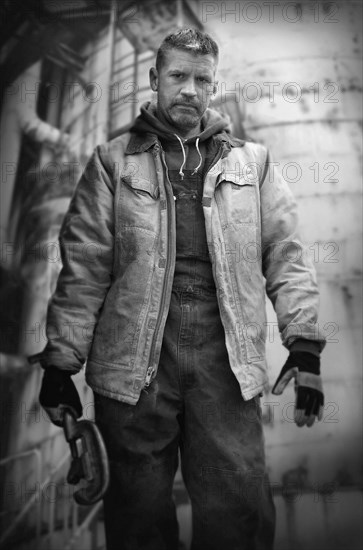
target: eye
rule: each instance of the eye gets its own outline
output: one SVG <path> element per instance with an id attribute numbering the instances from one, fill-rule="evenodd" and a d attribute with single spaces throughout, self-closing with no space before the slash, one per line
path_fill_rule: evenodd
<path id="1" fill-rule="evenodd" d="M 201 82 L 210 84 L 211 82 L 212 81 L 208 78 L 206 77 L 198 77 L 198 80 Z"/>
<path id="2" fill-rule="evenodd" d="M 179 79 L 183 77 L 185 75 L 182 73 L 173 73 L 171 76 L 177 79 Z"/>

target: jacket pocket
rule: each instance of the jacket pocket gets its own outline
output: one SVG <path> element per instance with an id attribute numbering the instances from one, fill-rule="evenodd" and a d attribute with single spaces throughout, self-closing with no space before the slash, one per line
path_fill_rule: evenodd
<path id="1" fill-rule="evenodd" d="M 127 228 L 134 227 L 153 232 L 155 234 L 159 232 L 159 223 L 160 225 L 159 207 L 160 203 L 158 182 L 140 177 L 136 174 L 131 176 L 125 176 L 121 178 L 120 191 L 117 206 L 118 226 Z"/>
<path id="2" fill-rule="evenodd" d="M 221 174 L 217 180 L 216 189 L 216 198 L 223 230 L 230 225 L 256 225 L 258 220 L 258 206 L 257 187 L 255 183 L 237 173 L 231 173 L 227 174 Z"/>
<path id="3" fill-rule="evenodd" d="M 132 189 L 137 193 L 141 195 L 149 195 L 156 200 L 159 196 L 159 188 L 157 183 L 147 179 L 140 177 L 136 175 L 130 175 L 124 176 L 121 179 L 124 184 Z"/>

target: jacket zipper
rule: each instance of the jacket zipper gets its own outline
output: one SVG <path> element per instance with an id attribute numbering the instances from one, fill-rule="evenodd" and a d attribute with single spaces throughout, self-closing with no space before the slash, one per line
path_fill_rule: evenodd
<path id="1" fill-rule="evenodd" d="M 160 325 L 163 309 L 165 301 L 165 287 L 167 283 L 170 269 L 170 248 L 171 250 L 170 241 L 170 213 L 167 217 L 167 230 L 168 234 L 167 239 L 167 252 L 165 274 L 162 295 L 158 318 L 157 319 L 155 328 L 154 337 L 151 348 L 150 357 L 152 359 L 154 353 L 156 338 Z M 149 387 L 155 370 L 154 366 L 148 366 L 144 383 L 144 387 Z M 165 160 L 165 155 L 162 149 L 161 154 L 162 160 L 166 170 L 166 179 L 175 201 L 175 199 L 169 177 L 167 164 Z M 216 156 L 208 170 L 205 177 L 219 160 L 222 156 L 223 150 L 222 144 Z M 172 207 L 168 192 L 166 194 L 168 210 L 169 214 Z"/>
<path id="2" fill-rule="evenodd" d="M 154 368 L 149 366 L 147 370 L 146 379 L 145 377 L 145 382 L 144 386 L 148 388 L 151 382 L 151 379 L 154 372 Z"/>
<path id="3" fill-rule="evenodd" d="M 167 206 L 167 250 L 166 259 L 165 274 L 160 305 L 159 312 L 155 327 L 154 338 L 151 347 L 150 357 L 152 361 L 156 341 L 156 337 L 158 333 L 161 321 L 162 313 L 164 308 L 165 298 L 165 287 L 166 287 L 170 270 L 171 261 L 170 260 L 171 255 L 170 232 L 170 213 L 172 206 L 170 198 L 170 193 L 166 192 Z M 145 379 L 144 387 L 149 387 L 155 370 L 154 366 L 148 366 L 147 373 Z M 171 188 L 168 172 L 168 168 L 165 160 L 165 156 L 163 151 L 161 151 L 162 160 L 164 165 L 166 169 L 166 176 L 167 184 L 170 186 L 169 191 Z"/>

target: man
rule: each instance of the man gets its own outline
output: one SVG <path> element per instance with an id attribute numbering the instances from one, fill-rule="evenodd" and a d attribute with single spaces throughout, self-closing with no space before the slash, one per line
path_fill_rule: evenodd
<path id="1" fill-rule="evenodd" d="M 316 331 L 318 297 L 314 273 L 296 233 L 296 206 L 287 185 L 271 170 L 265 147 L 231 137 L 226 119 L 207 107 L 216 91 L 217 45 L 208 34 L 186 28 L 166 37 L 157 54 L 156 67 L 150 70 L 150 86 L 157 95 L 157 103 L 146 103 L 130 132 L 96 149 L 78 185 L 60 233 L 63 267 L 48 312 L 48 343 L 40 359 L 45 372 L 39 400 L 54 423 L 61 424 L 63 406 L 70 406 L 81 416 L 82 407 L 71 377 L 87 360 L 86 379 L 94 392 L 96 420 L 103 434 L 110 460 L 111 484 L 104 501 L 107 548 L 121 550 L 170 550 L 178 548 L 178 525 L 171 493 L 180 451 L 183 476 L 192 504 L 193 550 L 273 548 L 274 510 L 266 472 L 259 398 L 267 383 L 265 357 L 265 287 L 276 311 L 283 343 L 291 352 L 272 391 L 279 395 L 291 378 L 295 379 L 297 399 L 295 417 L 298 426 L 311 426 L 322 411 L 323 401 L 319 355 L 325 341 Z M 90 242 L 98 247 L 94 258 L 88 262 L 83 250 Z"/>

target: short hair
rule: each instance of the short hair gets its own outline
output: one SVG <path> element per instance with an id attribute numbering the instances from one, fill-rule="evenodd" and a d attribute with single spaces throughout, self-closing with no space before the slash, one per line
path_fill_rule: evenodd
<path id="1" fill-rule="evenodd" d="M 218 62 L 219 49 L 217 44 L 210 35 L 197 29 L 191 28 L 183 28 L 166 36 L 158 49 L 156 59 L 156 69 L 159 71 L 164 61 L 166 52 L 173 49 L 181 50 L 198 55 L 206 55 L 211 54 Z"/>

